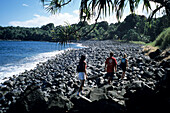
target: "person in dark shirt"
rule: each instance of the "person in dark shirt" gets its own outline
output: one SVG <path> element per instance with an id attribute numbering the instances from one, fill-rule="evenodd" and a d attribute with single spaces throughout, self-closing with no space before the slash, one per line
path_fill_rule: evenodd
<path id="1" fill-rule="evenodd" d="M 83 87 L 86 79 L 87 79 L 87 75 L 86 70 L 87 65 L 85 61 L 86 58 L 85 55 L 82 55 L 79 62 L 79 66 L 78 64 L 79 68 L 78 66 L 79 69 L 77 69 L 79 74 L 78 75 L 79 81 L 80 79 L 81 84 L 77 93 L 77 96 L 79 96 L 80 92 L 82 94 Z"/>
<path id="2" fill-rule="evenodd" d="M 116 73 L 117 71 L 117 61 L 113 56 L 113 52 L 110 52 L 110 57 L 107 58 L 105 62 L 105 70 L 107 73 L 108 81 L 109 85 L 113 77 L 115 71 Z"/>
<path id="3" fill-rule="evenodd" d="M 121 81 L 123 79 L 125 75 L 126 69 L 128 66 L 128 60 L 125 58 L 127 57 L 126 52 L 123 56 L 123 58 L 121 60 L 121 65 L 120 63 L 121 67 L 121 68 L 123 72 L 122 71 Z"/>

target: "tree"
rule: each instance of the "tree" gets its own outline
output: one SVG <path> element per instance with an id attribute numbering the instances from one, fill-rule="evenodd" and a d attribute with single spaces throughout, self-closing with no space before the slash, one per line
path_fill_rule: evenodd
<path id="1" fill-rule="evenodd" d="M 131 29 L 127 32 L 128 33 L 124 35 L 122 39 L 124 40 L 131 41 L 139 41 L 140 39 L 140 38 L 139 34 L 134 31 L 136 30 Z"/>
<path id="2" fill-rule="evenodd" d="M 99 22 L 97 28 L 98 29 L 101 27 L 105 30 L 109 29 L 108 28 L 108 22 L 106 21 L 101 21 L 103 22 Z"/>
<path id="3" fill-rule="evenodd" d="M 66 45 L 68 41 L 72 39 L 76 39 L 76 37 L 77 39 L 76 34 L 71 34 L 71 33 L 74 29 L 74 27 L 70 25 L 69 25 L 67 22 L 65 26 L 60 26 L 53 30 L 52 35 L 53 35 L 53 39 L 58 42 L 65 45 L 65 43 Z"/>
<path id="4" fill-rule="evenodd" d="M 159 3 L 160 4 L 156 6 L 158 7 L 152 12 L 150 17 L 153 17 L 154 14 L 162 8 L 165 8 L 166 14 L 169 15 L 170 15 L 170 4 L 169 0 L 85 0 L 81 0 L 80 9 L 80 19 L 82 20 L 87 19 L 91 19 L 96 13 L 97 15 L 96 19 L 98 19 L 99 15 L 103 15 L 102 14 L 105 16 L 109 14 L 110 16 L 110 13 L 116 11 L 116 15 L 118 20 L 122 17 L 123 13 L 124 10 L 128 2 L 129 6 L 131 12 L 134 13 L 136 8 L 137 8 L 140 2 L 141 1 L 143 1 L 144 5 L 147 10 L 150 9 L 151 9 L 150 3 L 149 2 L 151 1 L 157 3 Z M 49 6 L 46 9 L 51 12 L 54 13 L 55 13 L 60 10 L 66 5 L 70 3 L 70 2 L 74 0 L 40 0 L 42 1 L 44 5 Z M 97 8 L 97 12 L 96 10 Z"/>
<path id="5" fill-rule="evenodd" d="M 52 23 L 48 23 L 50 24 L 44 25 L 42 26 L 41 29 L 46 30 L 53 30 L 54 28 L 54 24 Z"/>
<path id="6" fill-rule="evenodd" d="M 156 6 L 158 7 L 151 13 L 150 18 L 152 18 L 156 12 L 160 10 L 161 8 L 165 8 L 167 16 L 168 15 L 170 15 L 170 4 L 169 0 L 85 0 L 81 0 L 80 9 L 80 21 L 82 22 L 86 22 L 86 20 L 90 19 L 96 15 L 95 23 L 91 29 L 79 37 L 86 37 L 86 35 L 92 31 L 95 27 L 98 19 L 101 15 L 105 17 L 106 16 L 109 14 L 109 15 L 115 11 L 117 19 L 120 20 L 123 14 L 123 12 L 128 2 L 131 13 L 135 13 L 135 10 L 138 6 L 140 2 L 141 1 L 143 1 L 144 5 L 143 3 L 144 6 L 147 10 L 147 12 L 150 8 L 151 10 L 150 1 L 156 2 L 154 3 L 158 3 L 160 4 Z M 66 5 L 67 5 L 74 0 L 41 0 L 44 5 L 49 12 L 54 13 L 58 12 L 60 10 Z M 70 35 L 80 30 L 84 25 L 85 24 L 80 24 L 83 26 L 79 28 L 71 33 L 70 34 Z M 125 34 L 119 33 L 117 34 L 118 38 L 123 38 L 121 37 Z M 109 27 L 105 26 L 107 27 L 103 29 L 107 29 Z"/>

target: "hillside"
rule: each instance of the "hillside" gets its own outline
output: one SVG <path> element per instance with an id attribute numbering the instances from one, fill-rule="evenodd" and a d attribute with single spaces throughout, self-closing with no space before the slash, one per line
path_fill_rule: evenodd
<path id="1" fill-rule="evenodd" d="M 157 46 L 161 48 L 161 49 L 165 49 L 169 47 L 170 47 L 170 27 L 166 29 L 162 32 L 161 33 L 156 39 L 153 43 L 154 46 Z"/>

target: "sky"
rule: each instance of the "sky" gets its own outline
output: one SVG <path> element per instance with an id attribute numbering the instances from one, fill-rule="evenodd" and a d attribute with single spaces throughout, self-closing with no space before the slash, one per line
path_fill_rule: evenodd
<path id="1" fill-rule="evenodd" d="M 66 22 L 70 24 L 74 24 L 79 22 L 79 11 L 80 1 L 82 0 L 72 0 L 72 2 L 66 6 L 59 12 L 55 14 L 52 14 L 45 9 L 40 1 L 41 0 L 1 0 L 0 7 L 0 26 L 6 27 L 7 26 L 11 26 L 30 27 L 40 27 L 49 23 L 54 23 L 55 26 L 61 25 L 65 25 Z M 110 25 L 110 23 L 114 23 L 118 22 L 116 18 L 115 13 L 114 13 L 109 16 L 104 18 L 101 18 L 97 21 L 107 21 Z M 143 15 L 147 16 L 148 18 L 149 13 L 145 12 L 147 11 L 145 10 L 142 11 L 143 7 L 143 3 L 140 3 L 137 10 L 136 9 L 136 14 Z M 129 7 L 127 6 L 123 14 L 123 16 L 121 19 L 122 22 L 126 17 L 126 16 L 130 14 Z M 156 7 L 154 3 L 151 3 L 152 9 L 153 9 Z M 163 14 L 159 13 L 158 12 L 157 17 L 161 17 L 162 15 Z M 94 20 L 92 20 L 87 22 L 90 24 L 94 22 Z"/>

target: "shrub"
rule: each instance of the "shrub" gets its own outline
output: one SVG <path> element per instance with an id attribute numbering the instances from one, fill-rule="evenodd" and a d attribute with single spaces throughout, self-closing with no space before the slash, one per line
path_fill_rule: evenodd
<path id="1" fill-rule="evenodd" d="M 169 47 L 170 47 L 170 27 L 166 29 L 156 38 L 157 39 L 153 42 L 155 42 L 155 46 L 159 46 L 161 49 L 165 49 Z"/>

